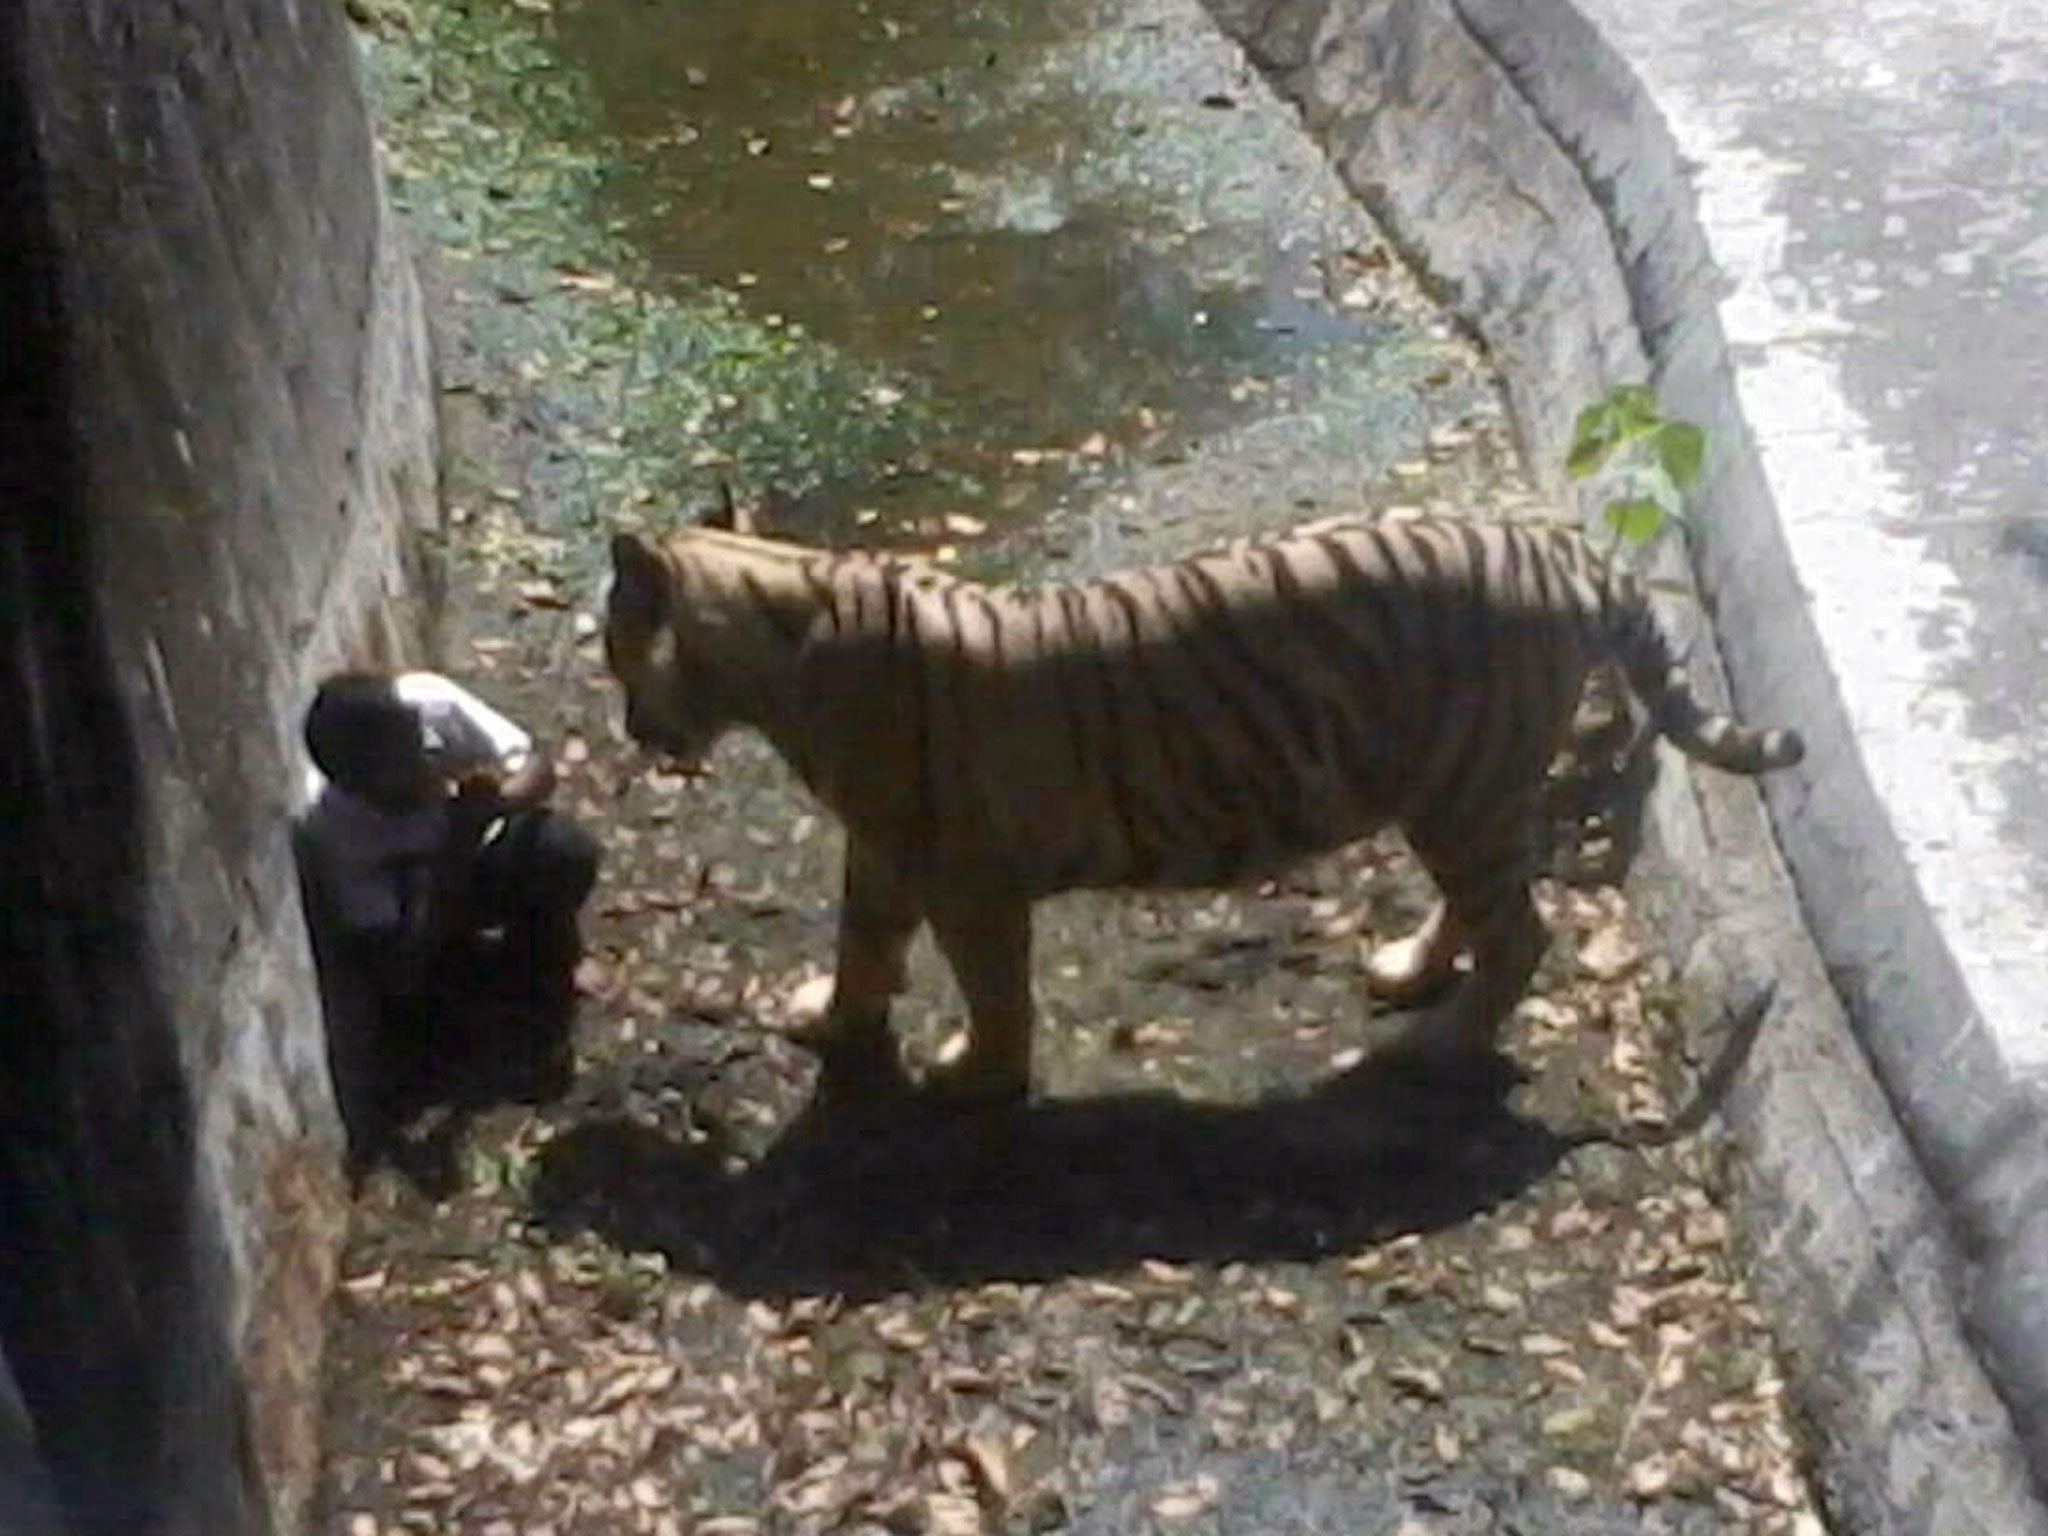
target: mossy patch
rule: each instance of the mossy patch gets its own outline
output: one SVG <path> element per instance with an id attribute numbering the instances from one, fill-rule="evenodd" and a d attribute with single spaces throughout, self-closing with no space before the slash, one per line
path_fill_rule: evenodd
<path id="1" fill-rule="evenodd" d="M 443 359 L 443 387 L 522 396 L 523 406 L 547 418 L 554 447 L 531 468 L 522 517 L 579 545 L 615 520 L 659 524 L 704 499 L 718 478 L 797 497 L 848 477 L 872 478 L 911 458 L 939 425 L 918 383 L 850 357 L 792 325 L 749 315 L 730 291 L 666 276 L 657 286 L 602 204 L 617 152 L 596 122 L 585 81 L 557 57 L 545 7 L 487 0 L 352 0 L 350 9 L 362 32 L 391 196 L 420 242 L 472 300 L 462 327 L 469 357 Z"/>

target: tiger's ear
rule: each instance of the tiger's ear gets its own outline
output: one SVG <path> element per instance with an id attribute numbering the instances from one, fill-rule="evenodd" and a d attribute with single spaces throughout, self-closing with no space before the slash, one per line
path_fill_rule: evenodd
<path id="1" fill-rule="evenodd" d="M 610 544 L 613 569 L 607 608 L 615 618 L 644 627 L 656 627 L 664 619 L 671 593 L 671 576 L 669 566 L 661 551 L 640 535 L 623 531 L 614 533 Z"/>
<path id="2" fill-rule="evenodd" d="M 729 481 L 721 478 L 719 482 L 719 502 L 716 508 L 703 515 L 700 526 L 712 529 L 750 535 L 756 532 L 755 520 L 750 512 L 739 507 Z"/>

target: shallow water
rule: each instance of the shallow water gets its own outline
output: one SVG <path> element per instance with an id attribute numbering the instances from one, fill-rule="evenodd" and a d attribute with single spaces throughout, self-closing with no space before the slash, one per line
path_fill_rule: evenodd
<path id="1" fill-rule="evenodd" d="M 1461 351 L 1437 318 L 1382 291 L 1376 233 L 1237 55 L 1183 6 L 1059 0 L 949 6 L 773 0 L 746 5 L 587 0 L 560 19 L 562 52 L 591 81 L 605 130 L 629 148 L 608 191 L 611 210 L 660 275 L 733 288 L 757 317 L 802 330 L 925 391 L 946 431 L 924 464 L 851 466 L 809 506 L 783 509 L 803 532 L 836 532 L 865 503 L 879 503 L 884 524 L 962 508 L 1015 521 L 1075 503 L 1078 489 L 1134 480 L 1252 427 L 1287 417 L 1288 499 L 1322 500 L 1420 446 L 1426 390 L 1445 387 L 1445 356 Z M 1487 385 L 1458 356 L 1454 406 L 1490 411 Z"/>

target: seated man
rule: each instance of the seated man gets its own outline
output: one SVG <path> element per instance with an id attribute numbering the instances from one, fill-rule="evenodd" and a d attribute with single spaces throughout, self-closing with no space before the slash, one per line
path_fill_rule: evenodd
<path id="1" fill-rule="evenodd" d="M 295 837 L 329 1012 L 330 1051 L 341 1107 L 358 1163 L 373 1152 L 404 1101 L 430 1085 L 447 1045 L 446 1008 L 478 974 L 504 982 L 536 1021 L 555 1028 L 543 1065 L 544 1093 L 565 1088 L 571 1061 L 568 1032 L 580 946 L 577 915 L 594 882 L 599 850 L 580 828 L 545 807 L 555 782 L 552 762 L 520 727 L 448 679 L 429 672 L 356 672 L 333 675 L 321 683 L 303 724 L 309 757 L 308 802 Z M 351 999 L 343 1018 L 336 1018 L 335 997 Z"/>

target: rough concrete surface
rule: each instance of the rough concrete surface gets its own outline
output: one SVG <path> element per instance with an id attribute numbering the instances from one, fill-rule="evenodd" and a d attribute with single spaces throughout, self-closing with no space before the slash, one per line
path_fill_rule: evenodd
<path id="1" fill-rule="evenodd" d="M 1968 1319 L 2040 1469 L 2048 1463 L 2048 1336 L 2040 1217 L 2048 1160 L 2038 1092 L 2048 985 L 2038 801 L 2042 641 L 2024 535 L 2034 520 L 2024 467 L 2038 456 L 2024 406 L 2048 311 L 2016 252 L 2031 236 L 2004 169 L 2028 96 L 2004 36 L 2018 21 L 2009 8 L 1921 17 L 1907 8 L 1807 10 L 1792 28 L 1773 12 L 1724 13 L 1689 46 L 1639 12 L 1592 6 L 1694 162 L 1707 268 L 1673 233 L 1672 180 L 1661 194 L 1610 145 L 1608 208 L 1624 249 L 1635 244 L 1638 306 L 1666 376 L 1753 438 L 1767 496 L 1736 485 L 1716 503 L 1704 547 L 1733 668 L 1755 710 L 1797 711 L 1817 740 L 1814 782 L 1774 793 L 1774 816 L 1808 915 L 1841 995 L 1978 1273 L 1963 1277 Z M 1733 396 L 1708 405 L 1723 364 L 1683 328 L 1715 311 L 1708 271 L 1727 284 L 1720 311 L 1733 362 Z M 1558 89 L 1552 123 L 1577 124 Z M 1996 295 L 2000 318 L 1987 324 L 1979 300 Z"/>
<path id="2" fill-rule="evenodd" d="M 2034 520 L 2024 500 L 2029 398 L 2031 235 L 2005 167 L 2030 116 L 2011 10 L 1920 17 L 1911 7 L 1589 7 L 1620 52 L 1567 3 L 1215 4 L 1212 9 L 1303 113 L 1347 178 L 1495 349 L 1533 462 L 1559 464 L 1571 410 L 1616 381 L 1652 377 L 1668 410 L 1707 427 L 1711 452 L 1698 499 L 1700 577 L 1744 712 L 1806 729 L 1810 763 L 1771 788 L 1774 823 L 1798 885 L 1795 899 L 1751 790 L 1668 775 L 1655 815 L 1663 850 L 1690 881 L 1662 883 L 1660 908 L 1699 973 L 1768 969 L 1787 1005 L 1734 1116 L 1750 1147 L 1751 1233 L 1790 1329 L 1838 1517 L 1855 1530 L 2043 1530 L 2024 1446 L 2040 1457 L 2044 1370 L 2038 1189 L 2045 1170 L 2037 1101 L 2024 1085 L 2041 1045 L 2039 834 L 2024 822 L 2040 716 L 2024 592 Z M 2004 300 L 1997 323 L 1973 312 L 1971 298 Z M 1713 636 L 1694 652 L 1713 673 Z"/>
<path id="3" fill-rule="evenodd" d="M 296 1527 L 314 1466 L 323 1315 L 347 1211 L 320 1022 L 283 816 L 299 773 L 298 722 L 313 669 L 347 655 L 412 650 L 414 546 L 435 515 L 435 433 L 419 304 L 396 225 L 384 217 L 350 36 L 337 6 L 251 7 L 215 0 L 160 7 L 31 0 L 0 21 L 5 78 L 10 299 L 25 319 L 7 356 L 0 636 L 10 677 L 1 728 L 10 830 L 5 922 L 9 1003 L 0 1199 L 9 1252 L 0 1290 L 0 1337 L 73 1529 L 221 1535 Z"/>

